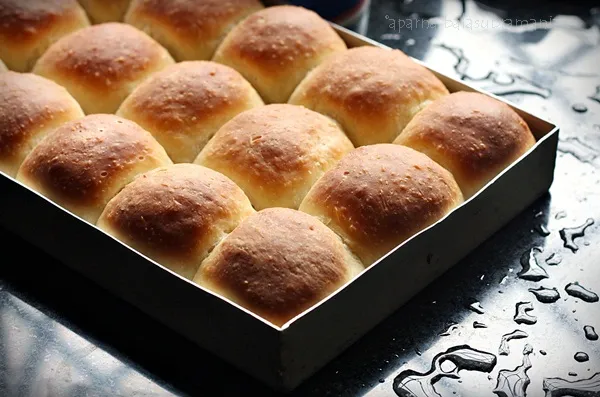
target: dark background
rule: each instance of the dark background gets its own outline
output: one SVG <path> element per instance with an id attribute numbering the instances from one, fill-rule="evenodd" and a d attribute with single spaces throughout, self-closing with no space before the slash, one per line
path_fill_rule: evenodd
<path id="1" fill-rule="evenodd" d="M 354 25 L 372 38 L 428 62 L 433 68 L 502 96 L 529 111 L 561 126 L 555 182 L 548 193 L 437 281 L 297 389 L 292 396 L 393 396 L 392 379 L 407 368 L 424 373 L 430 368 L 433 357 L 451 347 L 465 344 L 498 357 L 492 372 L 460 371 L 460 379 L 443 378 L 434 386 L 439 395 L 492 396 L 500 371 L 521 365 L 524 345 L 531 344 L 529 385 L 522 374 L 512 378 L 526 385 L 527 396 L 543 396 L 543 379 L 557 377 L 572 381 L 589 378 L 600 371 L 600 342 L 586 339 L 582 328 L 588 324 L 600 331 L 600 303 L 588 303 L 567 295 L 564 286 L 575 281 L 600 294 L 600 50 L 600 4 L 579 2 L 511 1 L 407 1 L 373 0 L 363 23 Z M 276 395 L 255 381 L 193 345 L 14 236 L 0 229 L 0 396 L 159 396 L 182 395 L 207 396 Z M 541 251 L 535 256 L 550 277 L 537 283 L 519 279 L 520 258 L 536 246 Z M 588 219 L 595 221 L 576 242 L 580 249 L 574 252 L 564 247 L 559 230 L 583 224 Z M 516 324 L 513 319 L 517 302 L 531 301 L 536 325 Z M 528 288 L 556 287 L 562 297 L 554 304 L 539 303 Z M 497 354 L 501 336 L 519 328 L 529 336 L 509 343 L 511 352 L 507 357 Z M 486 313 L 482 314 L 469 310 L 470 303 L 480 302 Z M 586 352 L 590 360 L 581 363 L 573 359 L 576 352 Z M 557 266 L 545 262 L 550 255 L 562 260 Z M 588 391 L 600 394 L 600 381 Z M 473 328 L 474 320 L 485 324 L 488 328 Z"/>

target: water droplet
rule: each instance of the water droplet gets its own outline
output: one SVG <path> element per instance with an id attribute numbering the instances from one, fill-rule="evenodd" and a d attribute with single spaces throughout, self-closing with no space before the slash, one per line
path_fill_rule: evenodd
<path id="1" fill-rule="evenodd" d="M 381 378 L 380 380 L 379 378 L 379 383 L 385 383 L 385 379 Z"/>
<path id="2" fill-rule="evenodd" d="M 537 318 L 527 313 L 535 309 L 534 308 L 531 302 L 520 302 L 516 304 L 516 313 L 513 319 L 518 324 L 523 324 L 532 325 L 537 322 Z"/>
<path id="3" fill-rule="evenodd" d="M 515 339 L 519 339 L 528 338 L 528 333 L 518 329 L 502 336 L 498 352 L 499 352 L 499 355 L 509 355 L 510 351 L 508 342 Z"/>
<path id="4" fill-rule="evenodd" d="M 410 38 L 406 40 L 406 46 L 414 46 L 416 42 L 415 39 L 411 38 Z"/>
<path id="5" fill-rule="evenodd" d="M 564 396 L 581 397 L 600 397 L 600 371 L 587 379 L 583 379 L 571 382 L 560 378 L 545 378 L 543 381 L 543 389 L 546 393 L 545 397 L 560 397 Z"/>
<path id="6" fill-rule="evenodd" d="M 594 94 L 588 98 L 591 99 L 595 101 L 600 103 L 600 86 L 598 86 L 597 85 L 595 94 Z"/>
<path id="7" fill-rule="evenodd" d="M 543 214 L 543 211 L 541 211 L 537 212 L 534 216 L 534 218 L 537 218 L 543 216 L 544 212 Z"/>
<path id="8" fill-rule="evenodd" d="M 542 252 L 542 249 L 538 247 L 534 247 L 522 254 L 520 261 L 522 269 L 518 274 L 520 278 L 531 281 L 539 281 L 545 278 L 548 278 L 548 275 L 544 269 L 538 264 L 537 259 L 537 255 Z"/>
<path id="9" fill-rule="evenodd" d="M 477 301 L 469 305 L 469 309 L 478 314 L 484 314 L 485 312 L 485 311 L 481 305 L 481 303 Z"/>
<path id="10" fill-rule="evenodd" d="M 559 211 L 557 214 L 556 212 L 555 219 L 559 220 L 565 218 L 567 215 L 568 214 L 564 211 Z"/>
<path id="11" fill-rule="evenodd" d="M 598 295 L 582 286 L 578 282 L 574 282 L 568 284 L 565 288 L 565 290 L 569 295 L 582 300 L 589 303 L 598 302 L 599 298 Z"/>
<path id="12" fill-rule="evenodd" d="M 594 224 L 594 219 L 588 218 L 585 223 L 579 226 L 570 228 L 566 228 L 562 229 L 559 233 L 564 243 L 564 247 L 568 248 L 575 253 L 579 248 L 574 242 L 575 238 L 583 237 L 585 233 L 585 229 Z"/>
<path id="13" fill-rule="evenodd" d="M 504 285 L 508 279 L 508 276 L 504 276 L 500 282 L 499 283 L 500 285 Z"/>
<path id="14" fill-rule="evenodd" d="M 534 351 L 531 345 L 527 344 L 523 351 L 523 355 L 522 364 L 513 370 L 504 369 L 499 371 L 496 387 L 493 392 L 500 397 L 526 397 L 526 390 L 530 383 L 530 379 L 527 374 L 527 371 L 532 367 L 529 355 Z"/>
<path id="15" fill-rule="evenodd" d="M 547 265 L 554 266 L 555 266 L 561 263 L 562 262 L 562 258 L 559 254 L 555 253 L 553 253 L 548 257 L 547 257 L 545 261 Z"/>
<path id="16" fill-rule="evenodd" d="M 560 299 L 560 294 L 556 288 L 550 288 L 540 287 L 537 289 L 529 288 L 528 291 L 534 294 L 538 301 L 544 303 L 553 303 Z"/>
<path id="17" fill-rule="evenodd" d="M 550 232 L 546 226 L 547 225 L 541 224 L 535 226 L 535 230 L 542 236 L 545 237 L 551 234 L 550 233 Z"/>
<path id="18" fill-rule="evenodd" d="M 539 353 L 544 356 L 548 355 L 547 354 L 547 352 L 543 350 L 540 350 Z"/>
<path id="19" fill-rule="evenodd" d="M 572 109 L 576 112 L 580 113 L 584 113 L 588 111 L 588 108 L 583 104 L 579 103 L 572 105 Z"/>
<path id="20" fill-rule="evenodd" d="M 415 353 L 419 356 L 423 355 L 422 354 L 422 352 L 417 348 L 415 348 Z"/>
<path id="21" fill-rule="evenodd" d="M 578 362 L 587 362 L 589 359 L 589 355 L 584 352 L 578 352 L 574 355 L 574 359 Z"/>
<path id="22" fill-rule="evenodd" d="M 474 321 L 473 324 L 473 328 L 477 329 L 486 328 L 487 328 L 487 325 L 483 323 L 476 321 Z"/>
<path id="23" fill-rule="evenodd" d="M 577 373 L 573 372 L 569 372 L 568 375 L 571 376 L 577 376 Z"/>
<path id="24" fill-rule="evenodd" d="M 433 360 L 430 370 L 425 373 L 420 373 L 413 370 L 405 370 L 395 377 L 393 384 L 393 389 L 396 394 L 401 397 L 438 397 L 439 395 L 435 389 L 434 384 L 441 379 L 446 377 L 455 379 L 459 379 L 459 371 L 463 370 L 490 373 L 496 365 L 496 356 L 492 354 L 474 349 L 466 345 L 449 348 L 446 352 L 437 354 Z M 441 363 L 451 361 L 456 367 L 449 372 L 444 372 L 441 367 Z"/>
<path id="25" fill-rule="evenodd" d="M 458 324 L 456 323 L 451 323 L 448 327 L 446 331 L 442 332 L 439 336 L 448 336 L 457 329 L 458 329 Z"/>
<path id="26" fill-rule="evenodd" d="M 599 339 L 598 335 L 595 330 L 593 326 L 587 325 L 585 326 L 584 327 L 584 331 L 585 337 L 589 340 L 595 341 Z"/>

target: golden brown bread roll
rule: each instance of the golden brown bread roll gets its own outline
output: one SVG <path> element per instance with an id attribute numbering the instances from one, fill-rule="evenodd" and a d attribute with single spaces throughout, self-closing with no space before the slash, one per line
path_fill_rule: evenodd
<path id="1" fill-rule="evenodd" d="M 97 113 L 114 113 L 122 102 L 133 90 L 136 86 L 155 72 L 175 63 L 167 51 L 147 35 L 133 27 L 122 23 L 107 23 L 88 27 L 64 37 L 51 46 L 35 65 L 33 72 L 55 81 L 66 88 L 80 104 L 86 114 Z"/>
<path id="2" fill-rule="evenodd" d="M 484 94 L 467 92 L 457 92 L 433 102 L 413 119 L 394 143 L 405 145 L 424 153 L 450 171 L 454 176 L 466 198 L 470 197 L 505 168 L 527 151 L 535 144 L 535 140 L 529 128 L 522 118 L 507 105 Z"/>
<path id="3" fill-rule="evenodd" d="M 449 172 L 423 154 L 404 146 L 389 144 L 378 144 L 356 148 L 317 181 L 300 206 L 300 210 L 318 217 L 326 225 L 339 234 L 342 238 L 366 265 L 370 265 L 392 249 L 416 233 L 440 219 L 449 211 L 463 201 L 460 189 Z"/>
<path id="4" fill-rule="evenodd" d="M 89 26 L 89 22 L 85 13 L 76 0 L 0 0 L 0 57 L 11 70 L 22 72 L 30 71 L 36 61 L 50 45 L 62 37 L 76 30 Z"/>
<path id="5" fill-rule="evenodd" d="M 172 163 L 164 150 L 149 133 L 131 121 L 112 115 L 99 114 L 85 117 L 62 125 L 46 136 L 25 159 L 18 172 L 17 179 L 88 222 L 95 223 L 108 201 L 138 174 Z"/>
<path id="6" fill-rule="evenodd" d="M 217 47 L 226 35 L 235 25 L 253 12 L 264 8 L 259 0 L 133 0 L 124 20 L 148 33 L 169 50 L 173 57 L 179 61 L 186 60 L 207 60 L 211 59 Z"/>
<path id="7" fill-rule="evenodd" d="M 338 121 L 355 146 L 359 146 L 378 143 L 390 143 L 398 136 L 414 115 L 434 100 L 448 94 L 446 87 L 430 71 L 416 63 L 400 51 L 368 46 L 354 48 L 333 56 L 310 73 L 295 90 L 290 99 L 289 103 L 303 106 L 329 116 Z"/>
<path id="8" fill-rule="evenodd" d="M 200 264 L 223 237 L 230 232 L 245 218 L 254 212 L 249 200 L 238 186 L 222 174 L 194 164 L 179 164 L 171 166 L 163 167 L 139 175 L 108 203 L 97 224 L 103 230 L 184 277 L 190 279 L 195 275 Z"/>
<path id="9" fill-rule="evenodd" d="M 243 189 L 256 209 L 271 207 L 297 208 L 305 195 L 316 180 L 345 154 L 354 149 L 351 143 L 332 119 L 301 107 L 284 104 L 272 104 L 241 113 L 223 126 L 201 152 L 195 162 L 218 171 L 228 176 Z"/>
<path id="10" fill-rule="evenodd" d="M 338 236 L 313 217 L 292 209 L 270 208 L 249 216 L 220 243 L 203 263 L 194 278 L 194 282 L 242 306 L 276 325 L 281 326 L 297 315 L 309 308 L 348 282 L 363 270 L 362 264 L 351 253 Z"/>
<path id="11" fill-rule="evenodd" d="M 16 174 L 19 167 L 27 155 L 41 139 L 54 129 L 65 122 L 83 117 L 84 115 L 79 105 L 64 88 L 49 80 L 33 74 L 8 71 L 0 74 L 0 170 L 13 178 Z"/>
<path id="12" fill-rule="evenodd" d="M 325 60 L 329 55 L 346 50 L 346 45 L 329 24 L 314 12 L 300 7 L 290 6 L 273 6 L 252 14 L 233 29 L 226 37 L 215 53 L 214 61 L 226 64 L 239 71 L 257 90 L 266 103 L 279 103 L 286 102 L 295 88 L 310 70 Z"/>
<path id="13" fill-rule="evenodd" d="M 130 0 L 79 0 L 79 2 L 86 12 L 93 23 L 118 22 L 123 21 L 126 12 L 130 4 Z"/>
<path id="14" fill-rule="evenodd" d="M 188 61 L 173 65 L 156 74 L 142 84 L 126 99 L 118 110 L 117 115 L 133 120 L 151 133 L 165 149 L 174 162 L 193 162 L 197 155 L 219 128 L 240 112 L 263 104 L 262 100 L 251 85 L 236 71 L 226 66 L 212 62 L 202 61 Z"/>

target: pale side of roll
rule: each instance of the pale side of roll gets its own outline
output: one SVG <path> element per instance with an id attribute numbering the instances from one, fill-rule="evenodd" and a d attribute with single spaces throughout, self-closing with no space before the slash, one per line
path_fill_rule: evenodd
<path id="1" fill-rule="evenodd" d="M 156 72 L 174 63 L 167 51 L 149 36 L 132 26 L 120 23 L 106 23 L 88 27 L 64 37 L 52 45 L 36 63 L 33 72 L 50 79 L 65 87 L 80 104 L 86 114 L 97 113 L 115 113 L 122 102 L 140 83 Z"/>
<path id="2" fill-rule="evenodd" d="M 395 139 L 414 116 L 433 101 L 448 94 L 448 90 L 434 74 L 408 57 L 401 51 L 368 46 L 351 49 L 333 56 L 312 71 L 298 86 L 291 97 L 289 103 L 303 106 L 329 116 L 338 121 L 355 146 L 360 146 L 379 143 L 390 143 Z"/>
<path id="3" fill-rule="evenodd" d="M 65 89 L 52 81 L 33 74 L 8 71 L 0 74 L 0 170 L 12 177 L 16 176 L 18 169 L 25 158 L 43 137 L 65 122 L 83 117 L 84 115 L 79 105 L 69 94 Z"/>
<path id="4" fill-rule="evenodd" d="M 290 6 L 273 6 L 252 14 L 233 29 L 225 38 L 215 54 L 213 60 L 231 66 L 242 74 L 255 87 L 266 103 L 280 103 L 287 102 L 292 92 L 309 71 L 320 64 L 331 55 L 346 50 L 346 45 L 329 24 L 314 12 L 300 7 Z"/>
<path id="5" fill-rule="evenodd" d="M 194 278 L 194 282 L 232 301 L 276 325 L 281 326 L 331 294 L 350 281 L 364 269 L 362 263 L 351 253 L 338 236 L 313 217 L 293 209 L 269 208 L 249 216 L 220 243 L 203 263 Z"/>
<path id="6" fill-rule="evenodd" d="M 322 115 L 302 107 L 284 104 L 272 104 L 240 113 L 220 129 L 201 152 L 195 162 L 225 174 L 238 184 L 246 192 L 256 210 L 271 207 L 284 207 L 297 209 L 300 203 L 315 181 L 347 153 L 353 149 L 352 144 L 334 121 Z"/>
<path id="7" fill-rule="evenodd" d="M 99 114 L 89 116 L 63 124 L 45 137 L 24 160 L 17 174 L 17 179 L 59 205 L 90 223 L 95 223 L 110 199 L 139 174 L 161 166 L 170 165 L 171 161 L 164 150 L 149 133 L 131 121 L 112 115 Z"/>
<path id="8" fill-rule="evenodd" d="M 370 265 L 394 248 L 418 232 L 439 220 L 464 200 L 460 189 L 450 173 L 425 155 L 410 148 L 391 144 L 377 144 L 358 148 L 347 155 L 317 181 L 300 206 L 300 210 L 315 216 L 340 235 L 353 251 L 366 265 Z"/>
<path id="9" fill-rule="evenodd" d="M 225 176 L 207 168 L 192 164 L 177 164 L 172 166 L 162 167 L 139 175 L 109 202 L 97 223 L 98 227 L 130 246 L 184 277 L 190 279 L 195 275 L 200 264 L 223 237 L 229 233 L 245 218 L 254 212 L 249 200 L 238 186 Z"/>
<path id="10" fill-rule="evenodd" d="M 232 118 L 243 111 L 263 105 L 262 100 L 253 87 L 236 71 L 226 66 L 208 61 L 186 61 L 170 66 L 154 75 L 139 86 L 121 105 L 117 114 L 137 123 L 150 132 L 166 150 L 173 161 L 177 163 L 192 163 L 201 150 L 220 127 Z"/>

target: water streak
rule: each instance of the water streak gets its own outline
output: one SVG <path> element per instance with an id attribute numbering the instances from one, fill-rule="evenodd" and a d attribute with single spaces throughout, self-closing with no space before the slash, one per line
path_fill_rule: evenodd
<path id="1" fill-rule="evenodd" d="M 518 329 L 502 336 L 498 352 L 499 352 L 499 355 L 504 355 L 506 356 L 510 354 L 510 350 L 508 342 L 512 340 L 519 339 L 528 338 L 528 333 Z"/>
<path id="2" fill-rule="evenodd" d="M 574 240 L 579 237 L 583 237 L 585 233 L 586 228 L 594 224 L 594 220 L 592 218 L 588 218 L 585 223 L 579 226 L 570 228 L 566 228 L 562 229 L 559 233 L 564 243 L 564 247 L 569 248 L 572 252 L 576 252 L 579 248 L 576 244 Z"/>
<path id="3" fill-rule="evenodd" d="M 496 387 L 493 391 L 498 397 L 526 397 L 526 390 L 530 383 L 530 379 L 527 374 L 527 372 L 532 366 L 529 356 L 533 351 L 532 345 L 527 344 L 523 351 L 523 355 L 522 364 L 513 370 L 508 370 L 506 369 L 499 371 Z"/>

